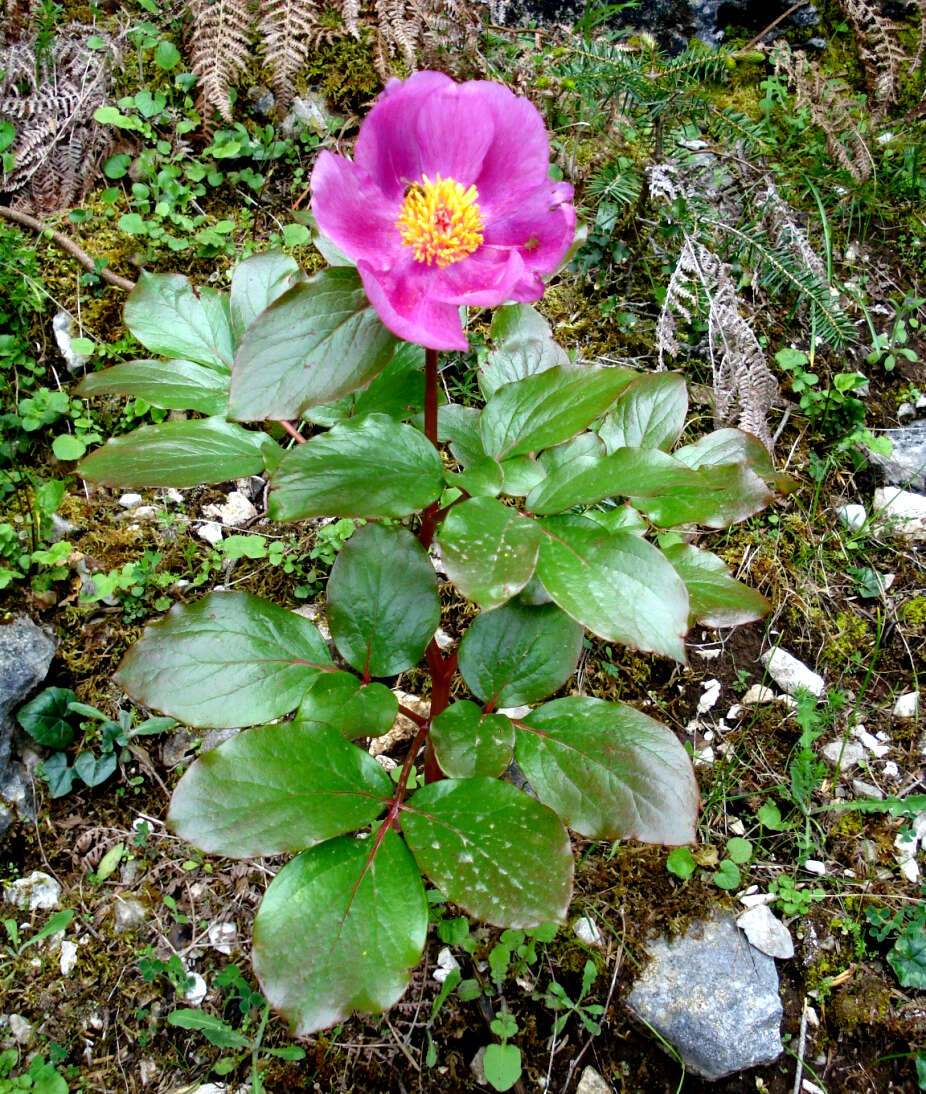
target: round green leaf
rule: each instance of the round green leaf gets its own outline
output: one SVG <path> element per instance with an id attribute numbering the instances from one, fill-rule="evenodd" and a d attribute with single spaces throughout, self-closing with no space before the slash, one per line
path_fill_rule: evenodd
<path id="1" fill-rule="evenodd" d="M 520 1077 L 522 1072 L 521 1055 L 520 1049 L 515 1044 L 507 1044 L 491 1043 L 486 1048 L 483 1058 L 483 1068 L 486 1079 L 496 1091 L 504 1092 L 510 1089 Z"/>
<path id="2" fill-rule="evenodd" d="M 124 659 L 114 679 L 141 704 L 156 709 L 196 726 L 235 727 L 265 722 L 294 710 L 317 675 L 333 665 L 325 641 L 311 622 L 272 603 L 242 592 L 214 592 L 192 605 L 175 605 L 165 619 L 148 626 Z"/>
<path id="3" fill-rule="evenodd" d="M 741 883 L 741 874 L 737 865 L 730 859 L 725 859 L 720 862 L 717 870 L 712 876 L 714 884 L 725 891 L 729 891 L 737 888 Z"/>
<path id="4" fill-rule="evenodd" d="M 356 270 L 343 268 L 330 269 L 292 287 L 261 312 L 248 328 L 235 356 L 229 410 L 231 418 L 248 420 L 297 418 L 309 407 L 330 403 L 368 383 L 388 365 L 396 346 L 396 338 L 383 325 L 367 298 Z"/>
<path id="5" fill-rule="evenodd" d="M 81 458 L 86 451 L 86 445 L 82 439 L 71 434 L 62 434 L 54 439 L 52 447 L 53 452 L 57 459 L 64 461 L 73 461 Z"/>
<path id="6" fill-rule="evenodd" d="M 926 990 L 926 928 L 921 921 L 911 922 L 899 936 L 886 958 L 894 970 L 901 986 L 918 990 Z"/>
<path id="7" fill-rule="evenodd" d="M 542 700 L 562 686 L 575 671 L 582 648 L 583 628 L 553 604 L 531 605 L 511 601 L 495 611 L 481 613 L 462 637 L 458 655 L 458 667 L 468 687 L 477 697 L 493 707 L 511 707 Z"/>
<path id="8" fill-rule="evenodd" d="M 643 373 L 625 391 L 598 431 L 610 454 L 621 447 L 644 448 L 656 448 L 669 451 L 675 443 L 683 430 L 688 406 L 687 387 L 683 376 L 677 372 Z"/>
<path id="9" fill-rule="evenodd" d="M 367 524 L 356 532 L 341 550 L 332 569 L 328 585 L 328 620 L 334 642 L 342 656 L 357 671 L 373 677 L 389 676 L 416 665 L 422 656 L 439 623 L 440 609 L 436 575 L 426 552 L 411 533 L 402 528 L 386 528 L 378 524 Z"/>
<path id="10" fill-rule="evenodd" d="M 667 871 L 684 881 L 689 879 L 694 873 L 697 865 L 691 852 L 687 846 L 680 846 L 671 851 L 667 857 L 666 864 Z"/>
<path id="11" fill-rule="evenodd" d="M 503 773 L 511 762 L 514 743 L 514 729 L 506 716 L 497 714 L 485 715 L 475 703 L 465 700 L 451 704 L 432 722 L 431 739 L 440 768 L 451 778 L 463 778 L 475 776 L 497 777 Z"/>
<path id="12" fill-rule="evenodd" d="M 16 718 L 20 726 L 39 744 L 55 750 L 65 750 L 74 740 L 74 730 L 68 722 L 69 704 L 77 699 L 76 694 L 69 689 L 48 687 L 19 709 Z"/>
<path id="13" fill-rule="evenodd" d="M 155 62 L 163 71 L 168 71 L 175 67 L 179 62 L 181 57 L 179 52 L 172 42 L 165 40 L 160 40 L 155 48 L 154 55 Z"/>
<path id="14" fill-rule="evenodd" d="M 127 154 L 121 153 L 109 157 L 103 164 L 103 171 L 107 178 L 114 179 L 119 179 L 126 175 L 131 164 L 131 157 Z"/>
<path id="15" fill-rule="evenodd" d="M 415 792 L 403 805 L 401 813 L 402 830 L 420 868 L 445 895 L 471 915 L 499 926 L 528 928 L 551 921 L 565 923 L 572 888 L 573 860 L 568 835 L 555 814 L 512 784 L 489 778 L 437 781 Z"/>
<path id="16" fill-rule="evenodd" d="M 682 580 L 656 547 L 629 531 L 610 534 L 592 521 L 579 517 L 553 517 L 540 522 L 546 534 L 540 550 L 536 574 L 555 602 L 565 611 L 599 637 L 674 658 L 683 663 L 686 659 L 683 638 L 687 630 L 689 608 L 688 593 Z"/>
<path id="17" fill-rule="evenodd" d="M 181 779 L 172 796 L 168 821 L 175 832 L 202 850 L 238 858 L 294 852 L 368 824 L 381 813 L 391 790 L 391 780 L 371 756 L 347 741 L 336 728 L 324 723 L 299 721 L 256 727 L 240 734 L 198 758 Z"/>
<path id="18" fill-rule="evenodd" d="M 554 809 L 567 825 L 586 837 L 601 839 L 636 839 L 644 842 L 680 845 L 694 842 L 699 793 L 690 760 L 683 746 L 668 728 L 631 707 L 586 696 L 571 696 L 546 703 L 515 723 L 516 735 L 515 756 L 539 799 Z"/>
<path id="19" fill-rule="evenodd" d="M 285 865 L 267 890 L 254 922 L 253 963 L 264 996 L 289 1020 L 294 1034 L 302 1037 L 346 1019 L 355 1010 L 382 1012 L 400 999 L 420 958 L 427 933 L 428 915 L 424 888 L 414 860 L 400 837 L 388 829 L 380 842 L 340 837 L 315 846 Z"/>
<path id="20" fill-rule="evenodd" d="M 297 520 L 317 515 L 368 518 L 400 517 L 419 511 L 438 498 L 443 485 L 442 466 L 436 449 L 417 429 L 394 421 L 385 415 L 372 414 L 360 419 L 346 422 L 312 438 L 285 455 L 271 479 L 270 516 L 275 520 Z"/>
<path id="21" fill-rule="evenodd" d="M 355 675 L 345 672 L 334 672 L 321 675 L 308 689 L 297 712 L 297 720 L 305 720 L 327 722 L 348 738 L 380 736 L 388 732 L 394 723 L 397 713 L 398 701 L 394 693 L 382 684 L 374 682 L 363 686 Z"/>
<path id="22" fill-rule="evenodd" d="M 530 579 L 535 569 L 542 533 L 536 523 L 491 497 L 473 497 L 451 508 L 438 533 L 438 542 L 448 575 L 466 597 L 477 602 L 486 611 L 503 604 L 522 589 Z"/>
<path id="23" fill-rule="evenodd" d="M 263 472 L 265 465 L 265 448 L 274 444 L 266 434 L 251 431 L 217 416 L 205 419 L 164 423 L 141 427 L 128 434 L 111 439 L 84 459 L 77 471 L 82 477 L 120 487 L 136 487 L 173 486 L 182 488 L 207 483 L 217 483 Z"/>

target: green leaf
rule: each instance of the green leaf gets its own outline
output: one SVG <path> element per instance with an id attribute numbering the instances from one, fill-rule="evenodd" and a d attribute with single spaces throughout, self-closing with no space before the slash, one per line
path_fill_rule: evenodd
<path id="1" fill-rule="evenodd" d="M 516 758 L 539 799 L 554 809 L 567 825 L 583 835 L 595 839 L 635 839 L 643 842 L 680 845 L 694 842 L 699 793 L 690 760 L 683 746 L 668 728 L 626 704 L 612 703 L 587 696 L 570 696 L 544 704 L 516 723 Z"/>
<path id="2" fill-rule="evenodd" d="M 76 694 L 69 689 L 48 687 L 19 709 L 16 718 L 23 730 L 39 744 L 55 750 L 64 750 L 74 741 L 74 730 L 68 722 L 69 704 L 77 699 Z"/>
<path id="3" fill-rule="evenodd" d="M 479 386 L 485 398 L 489 399 L 499 387 L 557 366 L 568 366 L 570 362 L 567 352 L 554 341 L 549 323 L 529 304 L 513 304 L 497 308 L 492 319 L 490 334 L 495 345 L 480 373 Z"/>
<path id="4" fill-rule="evenodd" d="M 121 153 L 109 157 L 103 164 L 103 170 L 104 174 L 107 178 L 115 180 L 124 177 L 127 173 L 132 161 L 131 155 Z"/>
<path id="5" fill-rule="evenodd" d="M 95 871 L 96 876 L 98 881 L 103 881 L 110 877 L 115 871 L 125 854 L 125 843 L 118 843 L 107 852 L 100 861 Z"/>
<path id="6" fill-rule="evenodd" d="M 125 213 L 119 219 L 117 223 L 119 229 L 133 235 L 145 235 L 148 231 L 148 225 L 142 217 L 137 213 Z"/>
<path id="7" fill-rule="evenodd" d="M 401 810 L 402 830 L 419 866 L 444 895 L 469 914 L 499 926 L 528 928 L 551 921 L 565 923 L 572 888 L 573 860 L 568 834 L 552 811 L 509 783 L 487 778 L 439 781 L 420 789 L 408 798 Z"/>
<path id="8" fill-rule="evenodd" d="M 737 888 L 741 883 L 741 874 L 737 865 L 730 859 L 725 859 L 720 862 L 717 870 L 712 877 L 714 884 L 726 891 L 730 891 Z"/>
<path id="9" fill-rule="evenodd" d="M 143 706 L 154 707 L 193 726 L 235 727 L 268 721 L 294 710 L 317 675 L 333 665 L 326 644 L 311 622 L 270 602 L 242 592 L 212 592 L 193 605 L 175 605 L 164 620 L 149 625 L 125 657 L 115 676 L 118 683 Z"/>
<path id="10" fill-rule="evenodd" d="M 563 442 L 588 426 L 591 421 L 608 410 L 633 377 L 633 373 L 621 368 L 566 368 L 558 366 L 501 387 L 490 398 L 480 418 L 480 432 L 486 453 L 498 460 L 515 455 L 525 455 Z"/>
<path id="11" fill-rule="evenodd" d="M 465 700 L 451 704 L 432 723 L 431 738 L 439 765 L 448 776 L 459 779 L 475 776 L 497 777 L 504 773 L 512 759 L 514 740 L 514 730 L 509 720 L 504 715 L 494 714 L 485 715 L 475 703 Z"/>
<path id="12" fill-rule="evenodd" d="M 55 438 L 52 445 L 52 449 L 56 458 L 62 461 L 68 462 L 80 459 L 86 451 L 86 445 L 83 440 L 76 436 L 69 434 L 62 434 Z"/>
<path id="13" fill-rule="evenodd" d="M 254 923 L 253 964 L 265 997 L 289 1020 L 294 1034 L 302 1037 L 346 1019 L 354 1009 L 375 1012 L 386 1010 L 400 998 L 421 955 L 427 935 L 428 913 L 423 884 L 411 854 L 394 830 L 386 830 L 381 843 L 341 836 L 312 848 L 285 865 L 267 890 Z"/>
<path id="14" fill-rule="evenodd" d="M 347 741 L 333 724 L 297 721 L 251 728 L 201 756 L 182 777 L 172 796 L 168 821 L 176 833 L 204 851 L 239 858 L 295 852 L 359 828 L 374 820 L 382 811 L 393 784 L 372 756 Z"/>
<path id="15" fill-rule="evenodd" d="M 50 793 L 53 798 L 64 796 L 71 791 L 75 775 L 74 770 L 68 764 L 66 754 L 60 751 L 54 753 L 41 763 L 42 775 L 48 784 Z"/>
<path id="16" fill-rule="evenodd" d="M 285 224 L 282 230 L 283 242 L 285 246 L 293 248 L 305 245 L 309 243 L 311 239 L 311 234 L 306 226 L 298 223 Z"/>
<path id="17" fill-rule="evenodd" d="M 756 437 L 737 429 L 728 428 L 715 431 L 701 438 L 695 443 L 676 450 L 675 458 L 695 469 L 723 466 L 733 463 L 743 463 L 778 492 L 786 494 L 796 489 L 799 484 L 788 476 L 776 471 L 764 446 Z"/>
<path id="18" fill-rule="evenodd" d="M 732 577 L 722 559 L 711 553 L 684 543 L 676 543 L 662 548 L 663 553 L 683 580 L 688 591 L 690 611 L 689 625 L 700 622 L 710 627 L 730 627 L 761 619 L 770 609 L 770 605 L 762 595 Z"/>
<path id="19" fill-rule="evenodd" d="M 309 687 L 297 712 L 296 719 L 325 722 L 333 726 L 344 736 L 348 738 L 380 736 L 388 732 L 394 723 L 398 709 L 398 697 L 384 685 L 376 682 L 364 685 L 355 675 L 345 672 L 323 674 Z"/>
<path id="20" fill-rule="evenodd" d="M 378 524 L 367 524 L 356 532 L 341 550 L 332 568 L 327 589 L 329 626 L 338 651 L 352 667 L 368 676 L 380 677 L 392 675 L 418 664 L 440 621 L 440 605 L 436 574 L 425 550 L 410 532 L 402 528 L 386 528 Z"/>
<path id="21" fill-rule="evenodd" d="M 366 298 L 357 271 L 342 267 L 325 271 L 292 287 L 263 311 L 249 326 L 235 357 L 229 407 L 229 416 L 241 420 L 297 418 L 309 407 L 330 403 L 368 383 L 388 365 L 398 341 L 384 326 Z"/>
<path id="22" fill-rule="evenodd" d="M 910 923 L 900 935 L 887 955 L 887 959 L 894 970 L 902 987 L 918 990 L 926 990 L 926 927 L 921 920 Z"/>
<path id="23" fill-rule="evenodd" d="M 697 523 L 713 528 L 723 528 L 742 520 L 766 507 L 772 499 L 772 495 L 763 480 L 744 463 L 732 463 L 723 465 L 699 468 L 695 477 L 686 482 L 680 479 L 675 489 L 665 489 L 655 485 L 651 494 L 631 497 L 633 505 L 647 515 L 652 522 L 663 528 L 675 527 L 684 524 Z"/>
<path id="24" fill-rule="evenodd" d="M 522 1074 L 521 1051 L 516 1045 L 508 1044 L 491 1043 L 486 1048 L 483 1058 L 483 1069 L 486 1079 L 494 1089 L 501 1092 L 509 1090 L 518 1080 Z"/>
<path id="25" fill-rule="evenodd" d="M 580 517 L 552 517 L 540 522 L 546 534 L 540 550 L 537 575 L 557 605 L 599 637 L 668 656 L 682 663 L 686 660 L 683 640 L 689 612 L 688 595 L 684 583 L 657 548 L 632 532 L 609 533 L 593 522 Z"/>
<path id="26" fill-rule="evenodd" d="M 476 602 L 486 611 L 503 604 L 522 589 L 530 579 L 535 569 L 542 533 L 538 524 L 492 498 L 475 497 L 453 506 L 438 532 L 438 541 L 447 574 L 465 596 Z"/>
<path id="27" fill-rule="evenodd" d="M 480 412 L 477 408 L 453 404 L 446 404 L 439 407 L 438 414 L 438 437 L 441 442 L 449 442 L 452 455 L 464 469 L 484 463 L 488 458 L 482 443 L 479 430 Z"/>
<path id="28" fill-rule="evenodd" d="M 194 1009 L 182 1008 L 170 1012 L 167 1017 L 168 1024 L 184 1029 L 201 1032 L 211 1044 L 217 1047 L 239 1050 L 248 1050 L 252 1047 L 249 1039 L 235 1030 L 225 1020 Z"/>
<path id="29" fill-rule="evenodd" d="M 180 61 L 181 57 L 179 52 L 172 42 L 165 40 L 160 40 L 155 48 L 154 55 L 154 59 L 159 68 L 165 71 L 169 71 L 177 65 Z"/>
<path id="30" fill-rule="evenodd" d="M 458 669 L 472 693 L 492 707 L 509 707 L 540 701 L 558 689 L 575 671 L 582 648 L 583 628 L 553 604 L 534 606 L 512 601 L 495 611 L 481 613 L 464 634 L 459 647 Z"/>
<path id="31" fill-rule="evenodd" d="M 246 331 L 258 316 L 277 299 L 305 277 L 295 260 L 279 251 L 272 251 L 263 254 L 255 255 L 237 264 L 232 275 L 230 298 L 230 312 L 232 329 L 236 343 L 240 343 Z"/>
<path id="32" fill-rule="evenodd" d="M 217 483 L 261 473 L 265 466 L 264 448 L 273 443 L 266 434 L 247 430 L 218 416 L 205 419 L 165 423 L 140 427 L 131 433 L 111 439 L 84 459 L 76 471 L 81 477 L 119 487 L 188 487 L 205 483 Z"/>
<path id="33" fill-rule="evenodd" d="M 361 417 L 374 413 L 385 414 L 398 421 L 409 420 L 423 409 L 425 390 L 424 366 L 425 354 L 424 347 L 402 342 L 398 347 L 386 368 L 363 390 L 356 394 L 351 416 Z"/>
<path id="34" fill-rule="evenodd" d="M 733 836 L 729 839 L 726 849 L 726 853 L 733 863 L 740 865 L 748 863 L 752 856 L 753 850 L 753 846 L 751 842 L 745 838 Z"/>
<path id="35" fill-rule="evenodd" d="M 227 320 L 223 324 L 221 310 L 215 307 L 214 297 L 204 292 L 198 294 L 186 277 L 178 274 L 149 274 L 143 270 L 123 309 L 125 324 L 138 341 L 152 352 L 170 358 L 178 358 L 226 371 L 231 367 L 231 332 Z"/>
<path id="36" fill-rule="evenodd" d="M 94 787 L 100 785 L 114 773 L 117 767 L 117 756 L 113 753 L 104 754 L 98 757 L 88 751 L 84 751 L 77 756 L 74 762 L 73 769 L 76 775 L 80 777 L 88 787 Z"/>
<path id="37" fill-rule="evenodd" d="M 439 455 L 431 443 L 414 427 L 396 422 L 384 415 L 372 414 L 359 420 L 346 422 L 312 438 L 285 455 L 272 477 L 269 513 L 273 520 L 297 520 L 317 515 L 375 518 L 404 516 L 419 511 L 439 497 L 443 484 L 442 467 Z"/>
<path id="38" fill-rule="evenodd" d="M 164 409 L 192 410 L 207 415 L 224 415 L 228 397 L 228 377 L 212 368 L 208 368 L 190 361 L 175 359 L 168 361 L 145 359 L 123 363 L 85 376 L 76 389 L 79 395 L 116 394 L 139 398 L 152 405 Z"/>
<path id="39" fill-rule="evenodd" d="M 626 390 L 613 410 L 604 421 L 598 431 L 609 453 L 623 447 L 638 448 L 656 448 L 669 451 L 675 443 L 683 430 L 688 407 L 687 389 L 684 378 L 678 373 L 663 372 L 640 375 Z"/>
<path id="40" fill-rule="evenodd" d="M 697 865 L 690 850 L 687 846 L 679 846 L 670 852 L 666 860 L 666 870 L 683 881 L 688 880 L 694 873 Z"/>

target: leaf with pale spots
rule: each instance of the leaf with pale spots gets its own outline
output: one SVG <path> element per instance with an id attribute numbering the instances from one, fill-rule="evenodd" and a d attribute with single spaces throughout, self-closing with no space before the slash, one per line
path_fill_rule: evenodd
<path id="1" fill-rule="evenodd" d="M 319 722 L 298 721 L 257 727 L 239 734 L 196 760 L 177 785 L 170 804 L 169 823 L 175 832 L 204 851 L 241 858 L 301 851 L 321 841 L 350 832 L 373 821 L 383 810 L 393 784 L 377 762 L 364 751 L 348 743 L 335 726 Z"/>
<path id="2" fill-rule="evenodd" d="M 149 626 L 121 663 L 115 679 L 135 700 L 195 726 L 234 727 L 270 721 L 295 709 L 313 680 L 334 665 L 324 640 L 311 622 L 272 603 L 242 592 L 215 592 L 192 605 L 175 605 L 166 618 Z"/>
<path id="3" fill-rule="evenodd" d="M 389 676 L 414 666 L 422 656 L 439 623 L 440 607 L 436 574 L 426 552 L 412 534 L 404 528 L 387 528 L 377 524 L 368 524 L 357 531 L 343 547 L 332 569 L 328 585 L 328 621 L 336 648 L 353 668 L 374 677 Z"/>
<path id="4" fill-rule="evenodd" d="M 433 721 L 431 735 L 436 757 L 441 768 L 450 778 L 463 778 L 475 776 L 498 777 L 506 770 L 511 760 L 514 742 L 514 730 L 508 718 L 499 714 L 484 715 L 474 702 L 463 700 L 452 704 Z"/>
<path id="5" fill-rule="evenodd" d="M 296 719 L 325 722 L 333 726 L 346 738 L 375 737 L 385 734 L 392 726 L 397 715 L 398 701 L 394 693 L 380 683 L 363 684 L 356 676 L 347 672 L 334 672 L 319 676 L 308 689 L 297 712 Z"/>
<path id="6" fill-rule="evenodd" d="M 572 890 L 573 860 L 567 831 L 552 811 L 509 783 L 489 778 L 437 781 L 413 793 L 401 811 L 402 830 L 422 872 L 451 900 L 471 915 L 499 926 L 528 928 L 550 921 L 564 923 Z"/>
<path id="7" fill-rule="evenodd" d="M 468 687 L 478 698 L 495 707 L 507 707 L 536 702 L 555 692 L 575 672 L 582 647 L 583 627 L 552 603 L 534 605 L 511 601 L 495 611 L 481 613 L 464 634 L 459 648 L 458 661 L 459 669 Z"/>
<path id="8" fill-rule="evenodd" d="M 538 524 L 491 497 L 474 497 L 452 507 L 438 533 L 438 541 L 447 574 L 465 596 L 487 610 L 498 607 L 524 588 L 534 572 L 542 534 Z"/>
<path id="9" fill-rule="evenodd" d="M 288 1020 L 295 1035 L 305 1036 L 348 1018 L 353 1011 L 381 1012 L 399 1000 L 410 980 L 410 970 L 419 962 L 426 938 L 428 917 L 424 886 L 412 855 L 396 833 L 387 829 L 378 847 L 372 838 L 361 840 L 344 836 L 317 845 L 286 864 L 268 888 L 254 922 L 253 963 L 264 996 Z"/>
<path id="10" fill-rule="evenodd" d="M 576 832 L 593 839 L 634 839 L 646 842 L 679 845 L 694 842 L 698 792 L 691 762 L 683 746 L 668 728 L 631 707 L 586 696 L 570 696 L 544 704 L 516 723 L 516 758 L 535 792 Z"/>

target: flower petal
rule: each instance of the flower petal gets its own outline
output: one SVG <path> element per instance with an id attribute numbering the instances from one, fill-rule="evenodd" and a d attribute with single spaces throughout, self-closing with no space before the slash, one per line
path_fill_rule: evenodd
<path id="1" fill-rule="evenodd" d="M 575 209 L 569 202 L 573 189 L 567 184 L 548 181 L 528 195 L 517 209 L 487 224 L 484 234 L 484 246 L 515 247 L 523 258 L 526 267 L 539 273 L 550 273 L 554 271 L 573 242 L 575 231 Z"/>
<path id="2" fill-rule="evenodd" d="M 319 156 L 311 177 L 312 209 L 321 230 L 350 258 L 385 265 L 401 247 L 401 240 L 395 225 L 395 205 L 386 200 L 382 192 L 355 163 L 324 150 Z"/>
<path id="3" fill-rule="evenodd" d="M 410 253 L 389 270 L 375 269 L 365 262 L 358 263 L 358 269 L 368 298 L 385 326 L 401 339 L 437 350 L 467 350 L 468 343 L 463 331 L 457 306 L 435 298 L 433 291 L 433 268 L 417 262 Z"/>
<path id="4" fill-rule="evenodd" d="M 490 247 L 482 246 L 473 254 L 455 263 L 434 271 L 432 291 L 436 298 L 455 305 L 480 306 L 495 306 L 512 299 L 512 292 L 517 284 L 529 275 L 522 258 L 516 249 L 508 247 Z"/>
<path id="5" fill-rule="evenodd" d="M 354 151 L 355 162 L 393 203 L 401 201 L 406 185 L 420 180 L 424 170 L 416 118 L 431 98 L 457 85 L 442 73 L 423 71 L 414 74 L 402 83 L 391 81 L 361 125 Z"/>

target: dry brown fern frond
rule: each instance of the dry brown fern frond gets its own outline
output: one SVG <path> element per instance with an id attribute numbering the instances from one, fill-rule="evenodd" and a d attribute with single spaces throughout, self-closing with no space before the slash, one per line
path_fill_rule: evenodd
<path id="1" fill-rule="evenodd" d="M 422 67 L 436 67 L 454 76 L 463 77 L 470 74 L 473 61 L 479 54 L 479 35 L 482 28 L 482 20 L 475 6 L 454 0 L 412 0 L 424 29 L 420 43 Z"/>
<path id="2" fill-rule="evenodd" d="M 901 68 L 908 59 L 897 38 L 900 28 L 865 0 L 843 0 L 845 10 L 855 31 L 861 59 L 865 68 L 871 91 L 871 102 L 876 113 L 883 113 L 890 104 L 896 102 Z"/>
<path id="3" fill-rule="evenodd" d="M 421 15 L 412 0 L 375 0 L 377 42 L 374 54 L 377 69 L 384 78 L 388 75 L 390 57 L 398 52 L 407 66 L 414 71 L 416 67 L 416 47 L 425 29 Z"/>
<path id="4" fill-rule="evenodd" d="M 316 0 L 261 0 L 258 26 L 261 42 L 261 51 L 271 73 L 273 87 L 278 104 L 283 108 L 288 106 L 295 94 L 295 78 L 306 63 L 309 47 L 317 38 L 320 27 L 318 19 L 320 9 Z"/>
<path id="5" fill-rule="evenodd" d="M 111 144 L 111 132 L 93 121 L 94 110 L 105 103 L 110 85 L 110 72 L 121 56 L 119 41 L 94 27 L 72 24 L 62 27 L 37 59 L 34 40 L 23 39 L 0 49 L 0 116 L 15 120 L 16 136 L 11 148 L 14 167 L 0 177 L 0 189 L 13 194 L 12 207 L 38 216 L 68 207 L 80 198 L 92 182 L 97 165 Z M 103 44 L 92 50 L 87 44 L 92 36 Z"/>
<path id="6" fill-rule="evenodd" d="M 197 78 L 199 89 L 199 111 L 204 119 L 208 119 L 210 108 L 214 108 L 229 122 L 232 117 L 228 90 L 245 68 L 249 60 L 249 48 L 252 30 L 252 19 L 247 0 L 190 0 L 192 23 L 190 45 L 192 71 Z"/>
<path id="7" fill-rule="evenodd" d="M 757 204 L 762 210 L 762 225 L 772 243 L 787 249 L 808 269 L 822 280 L 828 281 L 826 265 L 822 257 L 811 244 L 804 229 L 799 222 L 799 215 L 780 195 L 773 182 L 766 178 L 763 192 L 759 195 Z"/>
<path id="8" fill-rule="evenodd" d="M 828 149 L 834 160 L 858 182 L 863 182 L 870 176 L 874 165 L 873 157 L 851 113 L 850 93 L 843 81 L 824 75 L 816 64 L 809 61 L 803 51 L 792 51 L 788 44 L 777 44 L 770 57 L 777 75 L 784 72 L 794 93 L 798 107 L 806 107 L 814 123 L 823 129 Z"/>
<path id="9" fill-rule="evenodd" d="M 669 282 L 656 329 L 659 369 L 665 368 L 665 354 L 678 355 L 681 349 L 678 339 L 679 320 L 689 324 L 696 315 L 706 313 L 714 399 L 714 420 L 717 427 L 734 425 L 758 437 L 771 453 L 773 441 L 766 417 L 779 398 L 778 382 L 768 368 L 763 351 L 749 323 L 742 315 L 743 303 L 739 297 L 728 265 L 702 243 L 687 235 Z M 663 175 L 656 184 L 666 181 Z"/>

